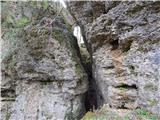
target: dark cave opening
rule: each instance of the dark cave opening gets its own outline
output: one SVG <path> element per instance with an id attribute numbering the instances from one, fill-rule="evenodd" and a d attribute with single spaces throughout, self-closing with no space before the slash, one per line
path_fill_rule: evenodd
<path id="1" fill-rule="evenodd" d="M 79 26 L 75 26 L 74 31 L 75 32 L 73 32 L 75 36 L 77 39 L 77 41 L 79 49 L 81 62 L 87 74 L 88 78 L 89 85 L 88 90 L 86 93 L 84 102 L 86 110 L 86 112 L 89 111 L 94 111 L 92 110 L 97 109 L 98 105 L 97 107 L 97 98 L 96 89 L 96 85 L 95 81 L 92 76 L 92 59 L 87 48 L 87 46 L 85 42 L 83 41 L 84 37 L 83 39 L 81 32 L 82 34 L 82 32 Z"/>
<path id="2" fill-rule="evenodd" d="M 112 46 L 112 50 L 115 50 L 119 48 L 119 41 L 117 40 L 115 40 L 110 43 Z"/>

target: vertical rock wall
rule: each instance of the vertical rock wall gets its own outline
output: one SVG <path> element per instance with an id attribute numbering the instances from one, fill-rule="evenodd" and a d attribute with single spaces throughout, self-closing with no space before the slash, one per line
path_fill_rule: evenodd
<path id="1" fill-rule="evenodd" d="M 1 87 L 2 99 L 1 119 L 4 120 L 47 120 L 79 119 L 83 115 L 85 111 L 84 100 L 84 95 L 87 90 L 88 86 L 87 76 L 84 70 L 80 60 L 80 56 L 77 42 L 75 38 L 72 34 L 70 27 L 65 23 L 64 19 L 60 16 L 58 16 L 52 12 L 50 13 L 46 11 L 47 14 L 41 16 L 38 12 L 39 16 L 40 17 L 24 27 L 13 27 L 6 30 L 3 35 L 2 50 L 2 55 L 4 55 L 2 62 L 2 83 Z"/>
<path id="2" fill-rule="evenodd" d="M 134 109 L 140 107 L 145 108 L 154 113 L 159 114 L 160 112 L 160 63 L 159 65 L 160 58 L 159 54 L 160 42 L 160 5 L 159 7 L 160 2 L 119 2 L 110 1 L 106 2 L 69 2 L 68 4 L 70 11 L 77 21 L 83 30 L 83 34 L 86 42 L 85 42 L 92 57 L 92 70 L 93 76 L 97 84 L 98 103 L 99 105 L 108 104 L 113 108 Z M 90 16 L 85 14 L 90 13 Z"/>

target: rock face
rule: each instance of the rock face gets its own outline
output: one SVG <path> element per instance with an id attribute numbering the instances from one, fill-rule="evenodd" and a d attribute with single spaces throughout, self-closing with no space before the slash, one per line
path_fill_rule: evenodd
<path id="1" fill-rule="evenodd" d="M 132 111 L 137 108 L 145 108 L 151 112 L 159 115 L 160 111 L 160 2 L 143 2 L 99 1 L 85 1 L 67 2 L 68 10 L 63 10 L 60 16 L 61 7 L 54 3 L 31 1 L 29 2 L 2 2 L 2 39 L 1 70 L 2 74 L 1 91 L 1 120 L 79 120 L 85 112 L 85 108 L 88 110 L 95 105 L 99 107 L 105 104 L 112 110 Z M 88 54 L 82 54 L 83 48 L 80 53 L 76 39 L 72 34 L 72 27 L 78 24 L 81 27 L 85 45 L 86 45 Z M 95 88 L 97 92 L 94 94 Z M 88 80 L 90 83 L 88 86 Z"/>
<path id="2" fill-rule="evenodd" d="M 92 73 L 97 85 L 97 97 L 99 106 L 105 104 L 109 104 L 112 108 L 133 109 L 140 107 L 145 108 L 154 113 L 159 114 L 160 112 L 160 46 L 160 2 L 120 2 L 108 1 L 106 2 L 69 2 L 68 4 L 70 11 L 73 16 L 77 21 L 81 27 L 83 32 L 82 32 L 85 39 L 85 42 L 92 57 Z"/>
<path id="3" fill-rule="evenodd" d="M 87 90 L 88 87 L 87 76 L 81 64 L 79 51 L 76 39 L 72 34 L 72 32 L 64 21 L 64 19 L 53 14 L 52 16 L 48 17 L 41 16 L 42 18 L 28 25 L 24 28 L 12 28 L 3 34 L 3 40 L 2 47 L 4 56 L 2 60 L 2 83 L 1 87 L 2 99 L 1 119 L 4 120 L 47 120 L 79 119 L 83 115 L 85 111 L 84 102 L 84 94 Z"/>

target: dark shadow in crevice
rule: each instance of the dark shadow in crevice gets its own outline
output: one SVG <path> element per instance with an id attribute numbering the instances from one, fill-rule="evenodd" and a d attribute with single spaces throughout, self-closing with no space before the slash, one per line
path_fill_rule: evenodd
<path id="1" fill-rule="evenodd" d="M 77 47 L 79 56 L 81 63 L 82 64 L 84 69 L 87 74 L 89 83 L 88 91 L 86 93 L 85 101 L 85 105 L 86 111 L 92 111 L 93 109 L 97 109 L 97 100 L 96 87 L 97 89 L 95 81 L 92 76 L 92 60 L 91 55 L 88 48 L 90 48 L 86 45 L 88 45 L 83 35 L 83 31 L 81 29 L 81 32 L 83 37 L 82 41 L 83 39 L 83 43 L 81 40 L 82 43 L 78 43 L 77 41 L 78 45 L 77 43 L 78 46 Z"/>
<path id="2" fill-rule="evenodd" d="M 15 93 L 16 94 L 14 89 L 5 89 L 1 88 L 1 97 L 15 97 Z"/>
<path id="3" fill-rule="evenodd" d="M 112 46 L 112 50 L 115 50 L 119 48 L 119 44 L 118 40 L 119 39 L 115 40 L 110 43 Z"/>
<path id="4" fill-rule="evenodd" d="M 114 87 L 116 88 L 120 88 L 131 89 L 138 89 L 138 88 L 135 84 L 131 85 L 123 84 L 118 86 Z"/>
<path id="5" fill-rule="evenodd" d="M 133 40 L 130 40 L 128 41 L 124 44 L 122 46 L 122 51 L 125 52 L 129 51 L 131 47 Z"/>
<path id="6" fill-rule="evenodd" d="M 128 109 L 127 106 L 126 108 L 124 103 L 122 106 L 118 107 L 118 109 Z"/>

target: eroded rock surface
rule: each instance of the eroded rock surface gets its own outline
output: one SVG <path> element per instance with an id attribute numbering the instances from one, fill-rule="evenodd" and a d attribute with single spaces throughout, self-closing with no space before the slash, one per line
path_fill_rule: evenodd
<path id="1" fill-rule="evenodd" d="M 160 43 L 160 2 L 121 2 L 107 1 L 105 2 L 70 2 L 68 5 L 72 14 L 76 19 L 79 23 L 83 31 L 83 35 L 85 38 L 87 46 L 92 57 L 92 70 L 93 76 L 97 84 L 97 93 L 99 94 L 98 99 L 99 100 L 98 104 L 101 105 L 105 103 L 110 105 L 110 107 L 128 109 L 134 109 L 138 107 L 143 107 L 154 113 L 159 114 L 160 112 L 160 66 L 159 62 L 160 56 L 159 57 Z M 94 11 L 94 13 L 89 16 L 84 14 L 88 13 L 83 11 Z M 98 11 L 96 6 L 101 5 Z M 84 7 L 89 6 L 91 7 Z"/>
<path id="2" fill-rule="evenodd" d="M 3 54 L 4 56 L 2 60 L 2 83 L 1 87 L 2 99 L 1 119 L 4 120 L 52 120 L 75 119 L 79 119 L 83 115 L 85 111 L 84 102 L 84 95 L 88 88 L 87 76 L 81 64 L 79 51 L 76 39 L 72 34 L 72 32 L 68 25 L 65 22 L 63 18 L 54 14 L 50 17 L 44 14 L 44 16 L 42 16 L 24 28 L 11 28 L 4 32 L 2 45 L 3 47 Z"/>
<path id="3" fill-rule="evenodd" d="M 131 111 L 137 108 L 145 108 L 151 112 L 159 115 L 160 111 L 160 5 L 160 1 L 150 2 L 140 2 L 102 1 L 85 1 L 67 2 L 68 11 L 62 10 L 63 18 L 62 15 L 57 15 L 61 10 L 61 8 L 51 3 L 30 1 L 25 3 L 21 2 L 3 2 L 2 9 L 2 55 L 1 53 L 2 61 L 1 106 L 1 120 L 60 120 L 66 119 L 71 120 L 79 120 L 85 112 L 85 107 L 89 109 L 95 105 L 95 107 L 107 104 L 109 108 L 115 112 L 119 110 L 126 111 Z M 75 38 L 72 34 L 72 28 L 78 24 L 81 28 L 85 44 L 89 53 L 85 56 L 86 58 L 81 57 L 77 43 Z M 88 91 L 88 80 L 86 70 L 90 79 L 90 90 Z M 96 89 L 96 95 L 89 92 Z M 85 61 L 88 56 L 92 58 L 87 62 Z M 87 94 L 87 99 L 84 98 L 87 91 Z M 85 100 L 88 105 L 84 106 Z M 91 67 L 92 65 L 92 74 L 90 71 Z M 84 71 L 83 66 L 86 67 Z M 82 61 L 84 62 L 82 67 Z"/>

